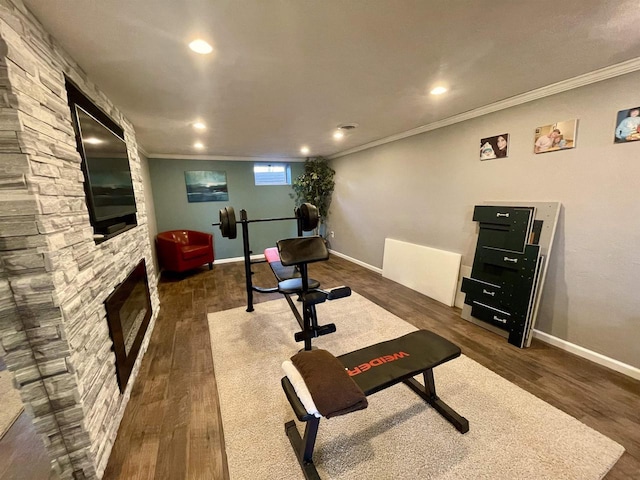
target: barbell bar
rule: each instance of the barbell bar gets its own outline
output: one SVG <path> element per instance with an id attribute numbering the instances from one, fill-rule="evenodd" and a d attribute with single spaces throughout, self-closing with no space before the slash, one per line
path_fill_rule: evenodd
<path id="1" fill-rule="evenodd" d="M 246 211 L 242 210 L 240 223 L 252 223 L 267 222 L 289 220 L 300 220 L 303 231 L 309 231 L 313 230 L 318 226 L 319 220 L 318 208 L 310 203 L 303 203 L 300 207 L 295 209 L 295 217 L 282 217 L 262 219 L 256 219 L 250 220 L 246 218 Z M 237 238 L 237 220 L 233 207 L 229 206 L 219 210 L 219 222 L 211 225 L 215 226 L 219 226 L 221 231 L 221 235 L 225 238 L 233 239 Z"/>

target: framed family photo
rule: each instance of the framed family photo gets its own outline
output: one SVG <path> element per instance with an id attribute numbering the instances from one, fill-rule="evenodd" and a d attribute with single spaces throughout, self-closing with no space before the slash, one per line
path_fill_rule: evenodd
<path id="1" fill-rule="evenodd" d="M 616 127 L 615 131 L 614 140 L 615 143 L 623 143 L 640 140 L 640 106 L 636 107 L 632 107 L 628 109 L 619 111 L 617 115 Z"/>
<path id="2" fill-rule="evenodd" d="M 509 136 L 508 132 L 503 134 L 491 137 L 480 139 L 480 160 L 487 160 L 499 158 L 504 158 L 508 157 Z"/>
<path id="3" fill-rule="evenodd" d="M 226 172 L 222 171 L 185 171 L 185 178 L 188 202 L 190 203 L 199 202 L 228 201 L 229 198 L 227 185 Z"/>
<path id="4" fill-rule="evenodd" d="M 534 152 L 536 154 L 568 149 L 575 148 L 576 144 L 577 129 L 578 119 L 558 122 L 536 128 L 535 132 L 534 147 Z"/>

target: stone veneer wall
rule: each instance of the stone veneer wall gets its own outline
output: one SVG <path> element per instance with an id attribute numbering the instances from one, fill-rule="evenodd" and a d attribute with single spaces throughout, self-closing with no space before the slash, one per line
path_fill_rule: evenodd
<path id="1" fill-rule="evenodd" d="M 5 362 L 14 375 L 16 385 L 52 460 L 52 467 L 63 478 L 100 478 L 103 473 L 126 405 L 159 310 L 156 276 L 148 231 L 140 164 L 133 127 L 56 43 L 19 0 L 0 0 L 0 340 L 6 352 Z M 95 245 L 84 196 L 83 179 L 64 83 L 64 75 L 68 76 L 83 92 L 124 129 L 131 166 L 137 209 L 137 227 L 99 245 Z M 105 299 L 142 258 L 146 259 L 152 302 L 153 316 L 126 391 L 121 395 L 118 387 L 104 304 Z"/>

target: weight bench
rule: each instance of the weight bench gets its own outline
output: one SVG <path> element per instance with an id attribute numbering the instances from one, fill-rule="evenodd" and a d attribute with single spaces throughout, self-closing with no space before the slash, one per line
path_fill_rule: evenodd
<path id="1" fill-rule="evenodd" d="M 438 412 L 460 432 L 464 434 L 469 430 L 468 420 L 457 413 L 437 396 L 432 368 L 460 356 L 461 351 L 459 347 L 436 334 L 426 330 L 420 330 L 389 341 L 379 343 L 336 357 L 344 367 L 347 375 L 354 380 L 366 397 L 401 382 L 405 384 Z M 320 419 L 305 408 L 289 378 L 285 376 L 280 380 L 284 391 L 298 420 L 307 424 L 302 439 L 293 420 L 285 423 L 285 430 L 306 479 L 319 479 L 312 457 L 319 425 Z M 411 377 L 423 374 L 424 386 Z M 322 376 L 324 372 L 319 367 L 318 376 Z M 343 374 L 339 369 L 337 375 Z"/>
<path id="2" fill-rule="evenodd" d="M 276 291 L 284 295 L 292 311 L 302 330 L 294 335 L 296 342 L 304 341 L 304 350 L 311 350 L 311 340 L 319 336 L 328 334 L 336 331 L 335 324 L 318 325 L 316 305 L 325 301 L 351 296 L 351 288 L 343 286 L 329 290 L 320 290 L 320 282 L 308 277 L 307 266 L 310 263 L 329 260 L 329 252 L 323 239 L 318 236 L 308 236 L 284 239 L 277 242 L 277 246 L 264 250 L 265 258 L 278 282 L 277 288 L 270 291 Z M 298 295 L 298 301 L 302 302 L 303 312 L 302 317 L 290 295 Z"/>

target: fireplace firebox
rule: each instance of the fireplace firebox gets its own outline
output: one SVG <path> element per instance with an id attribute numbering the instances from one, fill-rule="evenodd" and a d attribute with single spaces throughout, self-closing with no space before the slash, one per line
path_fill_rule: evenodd
<path id="1" fill-rule="evenodd" d="M 125 390 L 127 383 L 136 360 L 152 314 L 151 304 L 145 260 L 143 258 L 125 280 L 117 286 L 113 293 L 105 301 L 109 329 L 116 358 L 116 370 L 119 387 L 121 392 Z"/>

